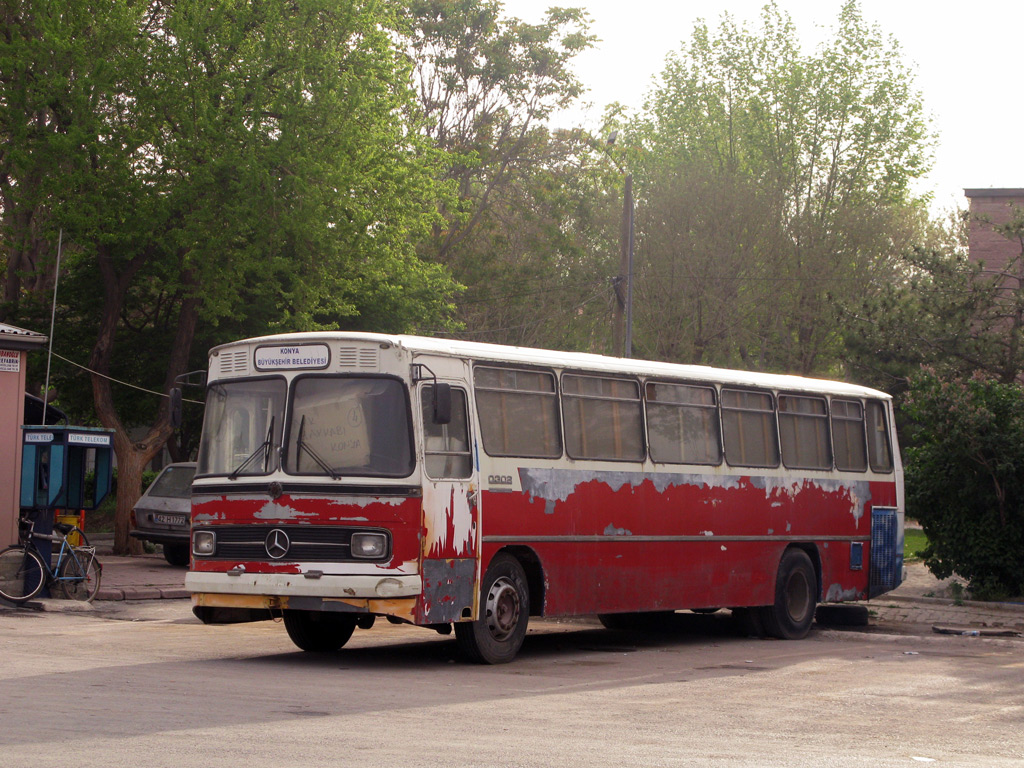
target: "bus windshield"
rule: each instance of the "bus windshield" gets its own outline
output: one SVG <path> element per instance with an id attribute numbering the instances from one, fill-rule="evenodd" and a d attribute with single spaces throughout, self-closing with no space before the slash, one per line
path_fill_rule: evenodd
<path id="1" fill-rule="evenodd" d="M 380 476 L 405 477 L 413 471 L 413 455 L 408 402 L 403 384 L 396 379 L 380 377 L 343 377 L 314 375 L 300 378 L 293 383 L 284 470 L 292 475 L 325 475 L 337 479 L 344 476 Z"/>
<path id="2" fill-rule="evenodd" d="M 240 476 L 265 475 L 277 469 L 287 383 L 281 377 L 216 383 L 209 388 L 196 474 Z"/>

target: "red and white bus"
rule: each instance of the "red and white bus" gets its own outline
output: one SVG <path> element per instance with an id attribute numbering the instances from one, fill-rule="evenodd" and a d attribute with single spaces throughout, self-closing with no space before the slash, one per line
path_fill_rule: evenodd
<path id="1" fill-rule="evenodd" d="M 198 618 L 212 624 L 282 617 L 290 638 L 304 650 L 335 650 L 377 617 L 450 632 L 470 658 L 487 663 L 509 662 L 521 648 L 529 616 L 599 615 L 609 626 L 649 612 L 730 608 L 774 637 L 805 637 L 819 603 L 867 599 L 899 586 L 902 574 L 903 481 L 889 395 L 841 382 L 407 336 L 326 332 L 270 336 L 229 343 L 211 350 L 205 420 L 192 499 L 192 564 L 186 579 Z"/>

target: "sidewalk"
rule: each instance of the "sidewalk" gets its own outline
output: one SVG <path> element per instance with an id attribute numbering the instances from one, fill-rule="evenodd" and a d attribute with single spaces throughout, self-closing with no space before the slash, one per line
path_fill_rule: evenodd
<path id="1" fill-rule="evenodd" d="M 964 581 L 955 577 L 939 581 L 921 562 L 907 565 L 907 578 L 900 587 L 867 603 L 867 607 L 872 614 L 872 625 L 894 624 L 930 626 L 935 633 L 1002 636 L 1009 635 L 1024 636 L 1024 603 L 994 603 L 957 599 L 963 592 L 952 585 L 959 583 L 962 587 Z"/>
<path id="2" fill-rule="evenodd" d="M 188 569 L 169 565 L 161 554 L 148 554 L 136 557 L 117 557 L 110 555 L 101 555 L 102 570 L 101 585 L 95 599 L 100 601 L 139 600 L 165 598 L 187 598 L 191 595 L 184 589 L 184 577 Z"/>
<path id="3" fill-rule="evenodd" d="M 112 555 L 113 534 L 92 534 L 89 541 L 97 548 L 97 554 L 102 564 L 101 586 L 94 600 L 103 601 L 142 600 L 167 598 L 178 599 L 188 598 L 190 594 L 184 588 L 184 580 L 187 568 L 171 566 L 164 558 L 161 552 L 133 557 Z"/>

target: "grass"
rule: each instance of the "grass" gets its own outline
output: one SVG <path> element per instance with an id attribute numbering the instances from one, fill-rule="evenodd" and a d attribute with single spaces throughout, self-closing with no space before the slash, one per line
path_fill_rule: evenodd
<path id="1" fill-rule="evenodd" d="M 921 554 L 928 542 L 927 538 L 921 529 L 906 528 L 905 530 L 904 551 L 904 562 L 911 562 L 921 560 Z"/>

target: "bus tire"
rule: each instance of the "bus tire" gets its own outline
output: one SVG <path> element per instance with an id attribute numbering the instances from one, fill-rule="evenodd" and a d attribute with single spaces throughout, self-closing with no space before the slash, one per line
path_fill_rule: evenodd
<path id="1" fill-rule="evenodd" d="M 786 549 L 781 559 L 776 580 L 774 605 L 763 607 L 761 617 L 768 634 L 776 638 L 794 640 L 806 637 L 813 622 L 816 608 L 817 578 L 813 564 L 806 552 L 797 548 Z"/>
<path id="2" fill-rule="evenodd" d="M 526 634 L 529 614 L 529 591 L 525 573 L 518 560 L 508 554 L 498 554 L 491 562 L 485 574 L 481 595 L 480 617 L 477 621 L 456 623 L 454 628 L 457 642 L 462 652 L 474 662 L 486 664 L 508 663 L 513 660 L 521 647 Z"/>
<path id="3" fill-rule="evenodd" d="M 283 616 L 284 624 L 289 637 L 297 647 L 306 652 L 333 652 L 341 648 L 350 638 L 356 626 L 356 618 L 355 614 L 312 611 L 285 610 Z"/>

